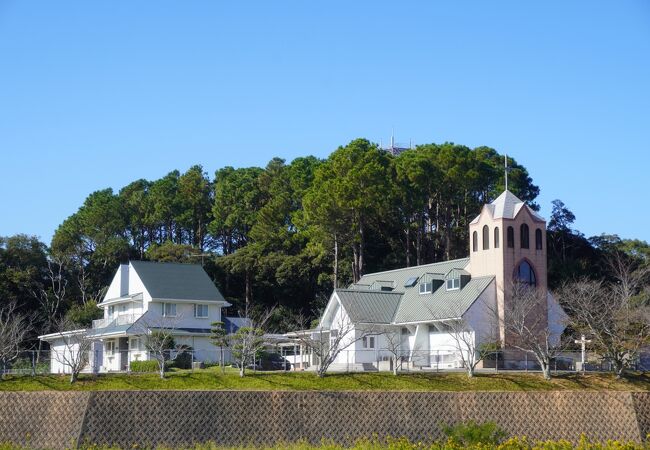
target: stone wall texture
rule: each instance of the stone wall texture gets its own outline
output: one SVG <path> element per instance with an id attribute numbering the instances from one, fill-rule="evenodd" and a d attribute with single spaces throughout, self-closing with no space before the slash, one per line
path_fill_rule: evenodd
<path id="1" fill-rule="evenodd" d="M 578 439 L 582 433 L 595 440 L 617 439 L 643 441 L 650 432 L 650 393 L 566 391 L 560 392 L 365 392 L 153 391 L 46 392 L 0 392 L 0 441 L 38 448 L 69 448 L 83 442 L 127 447 L 156 445 L 179 446 L 208 441 L 226 445 L 265 444 L 296 441 L 302 439 L 317 443 L 324 438 L 343 443 L 374 435 L 400 437 L 427 441 L 441 437 L 440 426 L 473 420 L 479 422 L 494 421 L 511 435 L 525 435 L 532 439 Z"/>

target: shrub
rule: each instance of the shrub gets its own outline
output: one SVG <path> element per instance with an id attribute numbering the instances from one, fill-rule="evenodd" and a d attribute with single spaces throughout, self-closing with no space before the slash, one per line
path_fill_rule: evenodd
<path id="1" fill-rule="evenodd" d="M 193 347 L 186 346 L 182 346 L 178 348 L 178 352 L 176 356 L 173 360 L 171 366 L 179 369 L 191 369 L 193 360 L 191 352 Z"/>
<path id="2" fill-rule="evenodd" d="M 130 361 L 130 370 L 133 372 L 157 372 L 159 369 L 158 362 L 155 360 L 146 360 L 142 361 Z"/>
<path id="3" fill-rule="evenodd" d="M 449 426 L 443 426 L 442 430 L 449 440 L 464 447 L 474 446 L 482 444 L 487 444 L 496 445 L 506 438 L 507 434 L 493 422 L 488 422 L 480 424 L 473 421 Z"/>

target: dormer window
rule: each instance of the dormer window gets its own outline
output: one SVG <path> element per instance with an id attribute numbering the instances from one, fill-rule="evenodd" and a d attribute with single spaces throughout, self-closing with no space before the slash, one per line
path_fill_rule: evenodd
<path id="1" fill-rule="evenodd" d="M 433 283 L 430 281 L 426 281 L 419 284 L 419 293 L 422 294 L 432 293 L 433 289 Z"/>
<path id="2" fill-rule="evenodd" d="M 404 287 L 406 288 L 415 286 L 415 285 L 417 282 L 419 277 L 411 277 L 404 283 Z"/>
<path id="3" fill-rule="evenodd" d="M 454 279 L 450 279 L 446 280 L 446 289 L 447 291 L 460 289 L 461 281 L 460 283 L 460 278 L 452 278 Z"/>

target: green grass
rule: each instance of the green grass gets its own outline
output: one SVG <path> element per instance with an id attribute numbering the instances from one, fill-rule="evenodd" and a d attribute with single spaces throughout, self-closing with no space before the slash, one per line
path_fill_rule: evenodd
<path id="1" fill-rule="evenodd" d="M 625 380 L 617 380 L 610 374 L 566 374 L 555 377 L 550 381 L 544 381 L 540 374 L 504 373 L 478 374 L 470 380 L 464 373 L 410 373 L 394 376 L 389 373 L 366 373 L 332 374 L 320 379 L 314 373 L 298 372 L 283 373 L 279 372 L 266 372 L 250 373 L 242 380 L 233 369 L 222 375 L 218 367 L 192 371 L 171 371 L 165 379 L 160 379 L 156 373 L 124 374 L 82 375 L 77 383 L 70 385 L 67 376 L 52 375 L 30 376 L 8 376 L 0 380 L 0 391 L 83 390 L 253 390 L 374 391 L 382 390 L 391 391 L 537 391 L 584 390 L 650 391 L 650 374 L 632 374 Z"/>

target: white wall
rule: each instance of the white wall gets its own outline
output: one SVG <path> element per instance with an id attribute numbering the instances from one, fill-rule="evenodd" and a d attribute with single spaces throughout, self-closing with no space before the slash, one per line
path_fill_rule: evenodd
<path id="1" fill-rule="evenodd" d="M 477 346 L 483 343 L 495 342 L 499 337 L 499 329 L 497 315 L 494 313 L 497 311 L 496 294 L 496 285 L 494 279 L 464 314 L 463 319 L 475 333 Z"/>
<path id="2" fill-rule="evenodd" d="M 550 292 L 547 295 L 548 323 L 549 330 L 551 333 L 551 342 L 556 346 L 559 341 L 563 332 L 566 327 L 568 318 L 567 314 L 555 299 Z"/>
<path id="3" fill-rule="evenodd" d="M 67 374 L 71 373 L 71 369 L 65 362 L 70 360 L 73 356 L 73 354 L 79 352 L 79 344 L 73 343 L 67 345 L 63 339 L 57 339 L 50 342 L 50 373 L 57 374 Z M 100 369 L 102 355 L 101 345 L 93 341 L 89 355 L 88 365 L 81 371 L 87 373 Z"/>
<path id="4" fill-rule="evenodd" d="M 168 301 L 164 302 L 158 301 L 153 301 L 148 304 L 148 312 L 145 321 L 150 322 L 150 326 L 156 326 L 156 322 L 161 323 L 162 319 L 163 303 L 176 303 L 176 317 L 164 318 L 164 323 L 168 324 L 177 328 L 196 328 L 207 329 L 211 328 L 211 323 L 221 321 L 221 304 L 216 303 L 202 302 L 192 303 Z M 208 305 L 208 314 L 207 318 L 199 318 L 195 317 L 194 308 L 194 304 L 199 304 Z"/>

